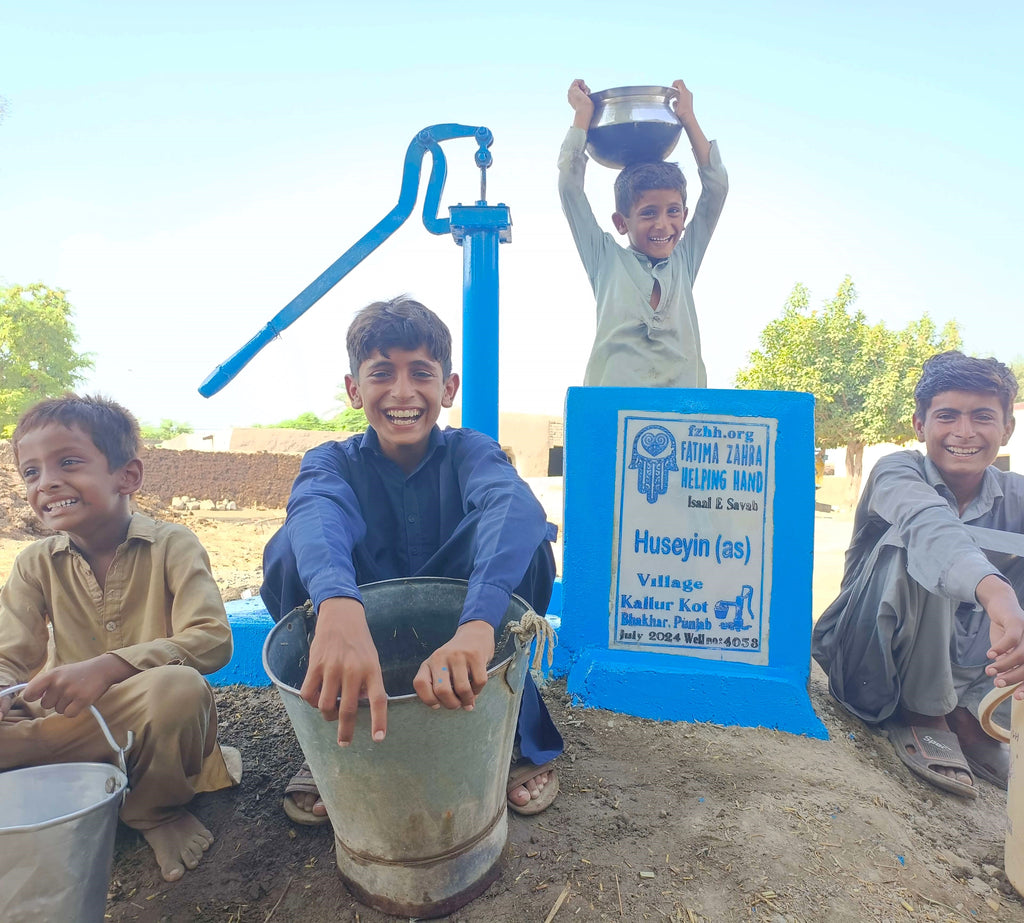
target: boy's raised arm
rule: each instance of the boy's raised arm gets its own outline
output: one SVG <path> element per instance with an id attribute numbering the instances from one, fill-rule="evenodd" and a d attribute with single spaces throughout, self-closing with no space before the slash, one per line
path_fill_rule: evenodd
<path id="1" fill-rule="evenodd" d="M 679 79 L 674 81 L 672 86 L 676 89 L 678 94 L 675 105 L 675 114 L 682 124 L 683 128 L 686 133 L 698 165 L 704 167 L 710 165 L 710 156 L 711 146 L 699 124 L 694 114 L 692 92 L 688 90 L 683 81 Z"/>
<path id="2" fill-rule="evenodd" d="M 583 79 L 577 78 L 570 85 L 567 96 L 570 105 L 574 111 L 573 127 L 580 128 L 587 132 L 593 116 L 594 104 L 589 95 L 591 91 Z"/>
<path id="3" fill-rule="evenodd" d="M 559 151 L 558 164 L 559 175 L 558 188 L 561 203 L 578 251 L 592 286 L 595 280 L 604 243 L 604 236 L 584 192 L 584 182 L 587 160 L 585 152 L 586 136 L 593 114 L 594 105 L 589 95 L 589 88 L 583 79 L 576 79 L 570 84 L 567 95 L 568 101 L 574 112 L 574 120 Z"/>

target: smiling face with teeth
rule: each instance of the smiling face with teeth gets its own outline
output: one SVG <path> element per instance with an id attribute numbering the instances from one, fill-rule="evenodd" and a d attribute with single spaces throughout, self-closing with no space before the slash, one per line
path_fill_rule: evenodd
<path id="1" fill-rule="evenodd" d="M 383 454 L 408 473 L 412 472 L 423 458 L 429 445 L 430 434 L 442 407 L 451 407 L 459 385 L 459 377 L 455 374 L 444 377 L 441 363 L 434 359 L 424 345 L 412 350 L 392 348 L 385 354 L 376 349 L 359 367 L 357 376 L 345 375 L 346 388 L 352 407 L 363 409 L 370 424 L 379 438 Z"/>
<path id="2" fill-rule="evenodd" d="M 916 412 L 913 418 L 914 429 L 919 440 L 925 443 L 926 453 L 942 474 L 943 478 L 964 506 L 977 493 L 986 468 L 994 462 L 1000 447 L 1006 444 L 1014 430 L 1014 418 L 1004 413 L 999 395 L 995 393 L 949 390 L 934 395 L 923 418 Z"/>
<path id="3" fill-rule="evenodd" d="M 52 529 L 68 532 L 83 550 L 122 540 L 131 516 L 129 498 L 142 484 L 142 462 L 135 457 L 125 465 L 111 470 L 107 458 L 83 429 L 51 422 L 29 431 L 20 438 L 17 449 L 18 467 L 26 488 L 27 500 L 36 515 L 44 525 Z"/>
<path id="4" fill-rule="evenodd" d="M 628 235 L 630 245 L 653 261 L 658 261 L 668 258 L 681 238 L 687 214 L 682 193 L 677 189 L 650 189 L 639 194 L 630 209 L 628 215 L 618 212 L 612 215 L 613 223 L 620 234 Z"/>

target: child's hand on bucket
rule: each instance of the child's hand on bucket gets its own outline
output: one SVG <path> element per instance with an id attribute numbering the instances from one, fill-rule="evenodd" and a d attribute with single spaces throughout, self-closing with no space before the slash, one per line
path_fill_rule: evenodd
<path id="1" fill-rule="evenodd" d="M 487 682 L 487 666 L 494 654 L 494 628 L 483 620 L 473 620 L 461 624 L 451 640 L 436 650 L 421 666 L 413 682 L 414 688 L 419 698 L 432 708 L 465 709 L 472 710 L 477 696 Z"/>
<path id="2" fill-rule="evenodd" d="M 1024 611 L 1012 586 L 995 575 L 988 575 L 979 582 L 976 588 L 976 598 L 989 615 L 991 647 L 987 655 L 993 662 L 986 667 L 986 672 L 993 680 L 995 686 L 1003 687 L 1017 683 L 1024 683 Z M 1019 700 L 1024 700 L 1024 684 L 1016 689 L 1013 696 Z"/>
<path id="3" fill-rule="evenodd" d="M 373 741 L 382 741 L 386 735 L 387 721 L 387 698 L 377 651 L 368 628 L 363 607 L 357 599 L 339 597 L 326 600 L 319 606 L 316 630 L 310 649 L 309 664 L 300 694 L 307 703 L 320 710 L 325 720 L 338 720 L 338 744 L 347 747 L 352 741 L 360 698 L 368 699 Z"/>
<path id="4" fill-rule="evenodd" d="M 139 672 L 138 668 L 131 665 L 114 653 L 108 652 L 83 661 L 62 665 L 39 674 L 30 681 L 21 696 L 26 702 L 39 701 L 42 707 L 52 709 L 69 718 L 75 717 L 96 703 L 110 687 Z"/>

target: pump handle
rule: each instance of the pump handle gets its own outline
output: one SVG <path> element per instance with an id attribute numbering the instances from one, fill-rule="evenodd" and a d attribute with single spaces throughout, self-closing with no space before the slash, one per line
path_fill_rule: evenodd
<path id="1" fill-rule="evenodd" d="M 205 397 L 210 397 L 222 390 L 263 348 L 303 314 L 357 265 L 378 247 L 402 225 L 412 212 L 417 198 L 423 155 L 429 151 L 432 157 L 432 166 L 424 201 L 423 222 L 429 232 L 436 235 L 448 234 L 450 227 L 450 219 L 437 217 L 448 166 L 439 143 L 456 138 L 475 137 L 479 145 L 476 161 L 482 172 L 491 164 L 489 148 L 493 141 L 492 133 L 486 127 L 472 127 L 454 123 L 443 123 L 426 128 L 417 133 L 407 149 L 399 198 L 394 208 L 318 277 L 283 308 L 253 337 L 209 374 L 197 390 Z"/>

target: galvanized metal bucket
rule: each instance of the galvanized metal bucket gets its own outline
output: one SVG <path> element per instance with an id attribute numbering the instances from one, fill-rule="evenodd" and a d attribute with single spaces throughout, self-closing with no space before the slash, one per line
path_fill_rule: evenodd
<path id="1" fill-rule="evenodd" d="M 124 755 L 133 742 L 131 733 L 125 748 L 118 747 L 97 709 L 92 710 L 109 744 L 118 755 L 120 768 L 103 763 L 71 763 L 34 766 L 0 773 L 0 919 L 7 923 L 51 923 L 55 921 L 98 923 L 104 919 L 118 813 L 128 789 Z M 22 690 L 26 683 L 4 690 L 4 696 Z"/>
<path id="2" fill-rule="evenodd" d="M 405 578 L 361 586 L 368 623 L 377 648 L 389 697 L 387 738 L 381 743 L 372 742 L 368 705 L 360 704 L 353 743 L 344 749 L 337 745 L 337 722 L 329 722 L 299 697 L 313 631 L 312 618 L 297 609 L 275 626 L 265 642 L 264 667 L 280 694 L 335 830 L 338 869 L 352 891 L 365 904 L 395 915 L 426 917 L 447 915 L 482 893 L 499 874 L 498 861 L 507 840 L 506 781 L 527 665 L 527 650 L 506 628 L 531 610 L 527 603 L 514 595 L 500 625 L 498 646 L 486 683 L 472 711 L 427 708 L 413 692 L 412 681 L 422 661 L 454 635 L 466 596 L 467 582 L 444 578 Z"/>

